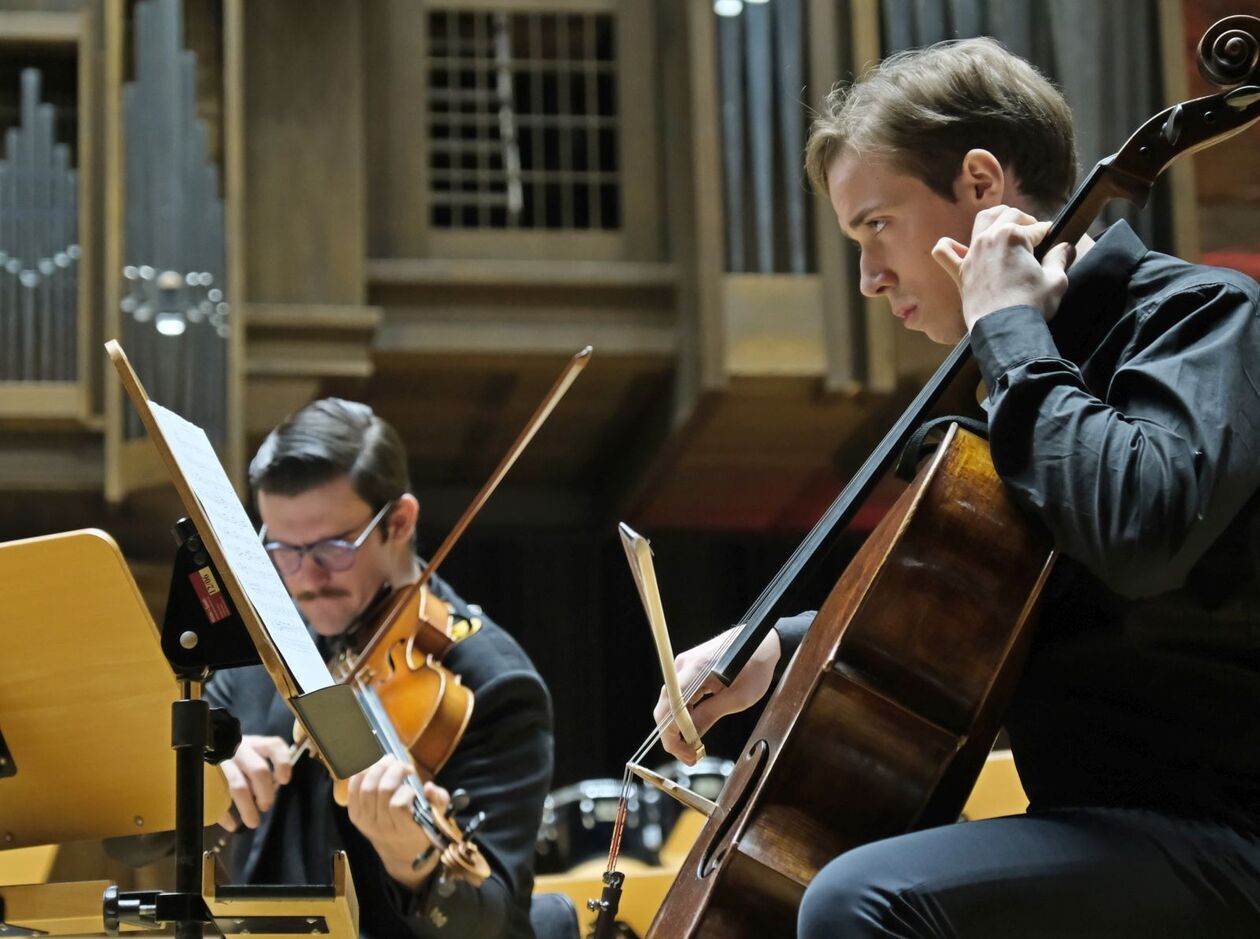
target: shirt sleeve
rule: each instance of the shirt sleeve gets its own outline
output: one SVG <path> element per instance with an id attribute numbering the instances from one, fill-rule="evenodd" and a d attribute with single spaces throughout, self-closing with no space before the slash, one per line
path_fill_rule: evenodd
<path id="1" fill-rule="evenodd" d="M 816 611 L 807 611 L 791 617 L 785 617 L 778 620 L 773 628 L 779 636 L 781 648 L 781 654 L 780 659 L 776 666 L 775 673 L 776 678 L 782 674 L 803 640 L 808 629 L 816 615 Z"/>
<path id="2" fill-rule="evenodd" d="M 509 934 L 511 908 L 519 892 L 531 891 L 533 859 L 543 802 L 551 778 L 553 754 L 549 698 L 538 674 L 523 671 L 501 675 L 477 689 L 473 721 L 452 758 L 435 780 L 450 792 L 462 788 L 470 797 L 468 813 L 484 812 L 487 816 L 474 838 L 492 868 L 492 875 L 478 888 L 457 880 L 446 886 L 451 890 L 446 896 L 434 877 L 416 891 L 407 891 L 387 876 L 390 892 L 415 935 L 422 937 L 475 936 L 491 939 Z"/>
<path id="3" fill-rule="evenodd" d="M 1191 568 L 1249 499 L 1260 482 L 1260 347 L 1255 296 L 1234 283 L 1195 283 L 1136 310 L 1136 328 L 1105 388 L 1090 390 L 1076 365 L 1062 357 L 1039 310 L 1016 306 L 987 315 L 974 325 L 970 340 L 989 391 L 990 446 L 995 468 L 1020 502 L 1044 521 L 1060 550 L 1082 562 L 1113 591 L 1131 597 L 1154 595 L 1180 586 Z"/>

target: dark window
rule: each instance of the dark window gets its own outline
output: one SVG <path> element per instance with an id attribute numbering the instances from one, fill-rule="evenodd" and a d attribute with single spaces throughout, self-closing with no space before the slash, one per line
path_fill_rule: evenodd
<path id="1" fill-rule="evenodd" d="M 431 225 L 445 229 L 491 229 L 614 230 L 620 227 L 619 133 L 615 73 L 614 17 L 607 14 L 469 12 L 435 9 L 429 13 L 428 121 Z"/>

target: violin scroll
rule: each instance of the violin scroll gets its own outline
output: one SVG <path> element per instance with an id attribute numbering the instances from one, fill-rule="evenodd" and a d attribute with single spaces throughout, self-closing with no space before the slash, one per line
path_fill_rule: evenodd
<path id="1" fill-rule="evenodd" d="M 1199 43 L 1197 61 L 1199 71 L 1204 79 L 1221 88 L 1230 88 L 1241 85 L 1260 83 L 1260 18 L 1246 15 L 1235 15 L 1219 20 L 1206 31 Z"/>
<path id="2" fill-rule="evenodd" d="M 475 887 L 479 886 L 492 874 L 488 863 L 471 837 L 473 833 L 485 819 L 484 813 L 479 813 L 461 830 L 451 814 L 439 814 L 434 816 L 438 827 L 449 840 L 442 852 L 440 863 L 445 881 L 463 880 Z"/>

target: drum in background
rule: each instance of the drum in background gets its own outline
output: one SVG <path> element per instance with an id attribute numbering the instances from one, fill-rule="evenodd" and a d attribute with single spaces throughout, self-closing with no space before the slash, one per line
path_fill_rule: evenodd
<path id="1" fill-rule="evenodd" d="M 621 779 L 589 779 L 557 790 L 545 798 L 542 824 L 536 844 L 535 869 L 538 874 L 561 873 L 592 859 L 607 857 L 622 787 Z M 660 863 L 659 851 L 684 808 L 681 804 L 653 787 L 636 780 L 631 783 L 620 855 L 652 865 Z M 711 800 L 716 799 L 734 765 L 731 760 L 707 756 L 692 767 L 676 760 L 658 768 L 657 772 Z"/>
<path id="2" fill-rule="evenodd" d="M 621 797 L 621 779 L 587 779 L 554 791 L 543 803 L 543 819 L 534 855 L 534 870 L 538 873 L 560 873 L 591 859 L 607 857 L 617 814 L 617 802 Z M 654 787 L 635 780 L 630 785 L 630 797 L 626 804 L 626 825 L 621 837 L 621 855 L 652 865 L 660 862 L 660 849 L 683 811 L 683 806 Z M 715 801 L 735 763 L 715 756 L 707 756 L 693 767 L 676 760 L 661 767 L 655 772 Z"/>
<path id="3" fill-rule="evenodd" d="M 673 780 L 709 800 L 716 801 L 719 794 L 734 766 L 731 760 L 713 756 L 706 756 L 692 766 L 676 760 L 657 768 L 656 772 L 660 775 Z"/>
<path id="4" fill-rule="evenodd" d="M 621 779 L 588 779 L 557 790 L 545 798 L 542 824 L 536 844 L 535 871 L 540 874 L 564 872 L 585 861 L 607 857 L 623 785 Z M 668 829 L 662 825 L 665 803 L 673 801 L 656 790 L 633 782 L 630 789 L 621 850 L 622 855 L 650 864 L 658 864 L 658 853 Z M 673 813 L 668 816 L 671 824 L 678 813 Z"/>
<path id="5" fill-rule="evenodd" d="M 695 792 L 706 799 L 715 802 L 735 764 L 732 760 L 707 755 L 692 766 L 676 760 L 656 768 L 657 773 Z M 666 837 L 684 809 L 682 805 L 671 797 L 665 796 L 662 811 Z"/>

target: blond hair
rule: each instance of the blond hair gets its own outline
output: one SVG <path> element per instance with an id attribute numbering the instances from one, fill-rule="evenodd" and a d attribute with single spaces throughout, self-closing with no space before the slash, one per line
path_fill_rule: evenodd
<path id="1" fill-rule="evenodd" d="M 854 84 L 833 86 L 813 124 L 806 148 L 805 169 L 816 191 L 827 193 L 827 170 L 844 149 L 887 155 L 900 170 L 918 178 L 943 197 L 954 200 L 953 186 L 966 153 L 973 148 L 989 149 L 1015 178 L 1021 193 L 1039 209 L 1051 214 L 1065 202 L 1076 181 L 1076 153 L 1070 108 L 1054 85 L 1036 69 L 989 37 L 947 42 L 891 55 Z"/>

